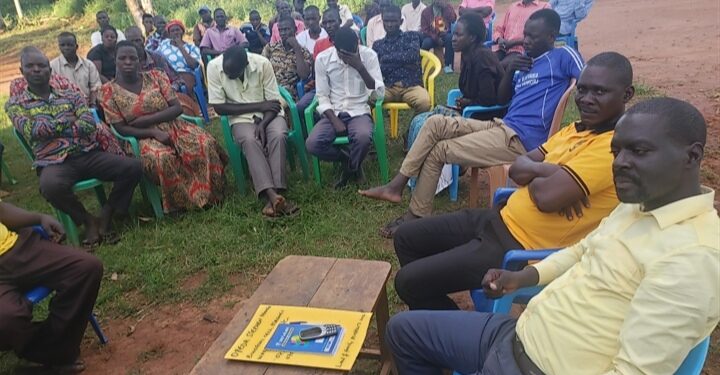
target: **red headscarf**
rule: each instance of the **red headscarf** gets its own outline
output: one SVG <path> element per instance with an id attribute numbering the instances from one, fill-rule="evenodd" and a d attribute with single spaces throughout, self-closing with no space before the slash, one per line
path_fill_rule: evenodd
<path id="1" fill-rule="evenodd" d="M 171 27 L 174 26 L 179 26 L 185 33 L 186 29 L 184 25 L 180 20 L 175 19 L 168 22 L 165 27 L 165 31 L 169 33 Z"/>

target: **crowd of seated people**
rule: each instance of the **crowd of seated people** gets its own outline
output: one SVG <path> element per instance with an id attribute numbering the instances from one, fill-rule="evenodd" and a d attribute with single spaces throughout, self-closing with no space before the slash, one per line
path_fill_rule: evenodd
<path id="1" fill-rule="evenodd" d="M 585 62 L 575 48 L 554 45 L 559 35 L 572 33 L 593 2 L 521 0 L 510 5 L 504 16 L 497 17 L 494 0 L 463 0 L 458 11 L 446 0 L 412 1 L 401 8 L 385 0 L 377 1 L 367 22 L 365 45 L 348 6 L 328 0 L 325 9 L 279 0 L 275 4 L 276 15 L 265 25 L 258 10 L 249 11 L 248 23 L 234 28 L 223 9 L 201 6 L 191 36 L 181 20 L 166 21 L 162 15 L 143 15 L 143 29 L 134 26 L 118 32 L 104 10 L 96 14 L 99 31 L 93 32 L 87 59 L 78 56 L 79 41 L 70 31 L 58 34 L 59 56 L 51 60 L 35 46 L 21 50 L 21 77 L 12 82 L 6 109 L 14 127 L 32 148 L 42 196 L 83 230 L 82 246 L 88 250 L 122 240 L 112 227 L 114 217 L 127 215 L 135 188 L 144 180 L 159 187 L 163 212 L 175 214 L 220 205 L 227 195 L 227 154 L 210 132 L 184 119 L 182 115 L 199 116 L 201 104 L 228 118 L 234 145 L 243 153 L 262 215 L 272 218 L 297 214 L 300 206 L 288 199 L 287 140 L 292 126 L 289 108 L 279 92 L 287 89 L 301 112 L 316 100 L 315 125 L 304 138 L 309 155 L 341 164 L 335 188 L 365 184 L 363 165 L 371 149 L 375 127 L 371 111 L 376 99 L 407 103 L 415 113 L 409 125 L 408 151 L 396 176 L 387 184 L 358 192 L 367 197 L 400 204 L 409 179 L 418 178 L 406 213 L 379 229 L 382 236 L 392 239 L 399 265 L 394 288 L 410 310 L 392 318 L 386 336 L 400 375 L 442 374 L 445 368 L 466 374 L 673 373 L 690 349 L 712 332 L 720 319 L 720 223 L 713 205 L 715 192 L 699 184 L 699 171 L 706 140 L 706 122 L 691 104 L 672 98 L 650 99 L 625 110 L 634 95 L 632 62 L 618 52 L 602 52 Z M 81 372 L 80 343 L 99 289 L 103 265 L 92 255 L 60 244 L 65 230 L 55 219 L 0 202 L 0 348 L 59 372 Z M 433 216 L 433 199 L 442 168 L 447 162 L 473 168 L 511 164 L 508 175 L 519 187 L 501 207 L 466 210 Z M 450 293 L 482 288 L 490 298 L 535 285 L 546 286 L 518 319 L 496 313 L 460 312 Z M 445 72 L 452 72 L 454 53 L 460 53 L 459 97 L 454 105 L 432 107 L 428 91 L 424 86 L 421 50 L 445 47 Z M 110 195 L 96 214 L 87 210 L 73 191 L 75 182 L 91 178 L 113 183 Z M 46 321 L 32 325 L 30 303 L 21 293 L 39 283 L 57 290 Z M 508 250 L 562 249 L 550 257 L 517 272 L 499 269 Z M 576 79 L 574 98 L 580 118 L 550 135 L 550 124 L 562 95 Z M 501 106 L 498 110 L 462 117 L 463 108 Z M 195 86 L 207 91 L 207 103 L 200 103 L 193 93 Z M 140 147 L 137 156 L 126 140 L 133 137 Z M 347 136 L 349 144 L 336 147 L 334 140 Z"/>

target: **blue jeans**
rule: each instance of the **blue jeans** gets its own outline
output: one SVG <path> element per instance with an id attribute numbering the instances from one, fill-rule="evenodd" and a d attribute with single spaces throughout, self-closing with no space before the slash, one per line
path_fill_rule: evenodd
<path id="1" fill-rule="evenodd" d="M 506 315 L 463 311 L 430 311 L 417 310 L 396 314 L 387 325 L 386 340 L 392 351 L 400 375 L 442 375 L 442 369 L 453 369 L 463 374 L 492 375 L 522 375 L 513 356 L 513 341 L 515 337 L 516 319 Z"/>
<path id="2" fill-rule="evenodd" d="M 432 38 L 426 35 L 422 42 L 421 48 L 428 51 L 436 47 L 444 46 L 444 64 L 447 66 L 454 66 L 454 50 L 452 46 L 452 33 L 448 32 L 443 39 L 439 42 L 437 42 Z"/>

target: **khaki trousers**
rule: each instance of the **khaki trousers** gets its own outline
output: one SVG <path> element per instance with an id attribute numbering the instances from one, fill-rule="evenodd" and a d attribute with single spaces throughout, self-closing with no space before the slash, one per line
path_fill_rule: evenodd
<path id="1" fill-rule="evenodd" d="M 486 168 L 492 166 L 511 163 L 519 156 L 526 152 L 517 134 L 500 120 L 482 121 L 457 117 L 450 117 L 439 115 L 433 115 L 427 119 L 401 166 L 400 173 L 407 177 L 418 177 L 415 190 L 410 201 L 410 211 L 417 216 L 423 217 L 431 215 L 436 187 L 444 164 L 449 163 L 472 167 Z"/>
<path id="2" fill-rule="evenodd" d="M 428 91 L 421 86 L 403 87 L 395 85 L 391 87 L 386 88 L 384 102 L 402 102 L 406 103 L 417 113 L 427 112 L 431 110 L 430 105 L 430 99 Z"/>
<path id="3" fill-rule="evenodd" d="M 267 142 L 265 149 L 255 135 L 256 124 L 246 123 L 237 123 L 232 125 L 232 132 L 235 143 L 240 147 L 246 159 L 255 191 L 257 195 L 270 188 L 283 190 L 287 188 L 286 169 L 285 163 L 286 157 L 286 144 L 288 129 L 285 118 L 277 116 L 266 126 Z"/>

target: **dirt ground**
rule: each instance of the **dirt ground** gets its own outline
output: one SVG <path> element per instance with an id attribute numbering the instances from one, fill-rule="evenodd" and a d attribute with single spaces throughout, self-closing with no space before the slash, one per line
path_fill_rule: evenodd
<path id="1" fill-rule="evenodd" d="M 602 51 L 614 50 L 625 54 L 633 63 L 636 78 L 664 94 L 688 100 L 701 109 L 710 124 L 709 139 L 703 176 L 705 183 L 717 189 L 720 185 L 720 151 L 718 145 L 718 124 L 720 120 L 720 4 L 717 0 L 689 0 L 682 2 L 671 0 L 597 0 L 587 20 L 580 25 L 578 32 L 581 53 L 587 59 Z M 200 307 L 188 304 L 172 306 L 149 307 L 133 317 L 117 320 L 103 320 L 102 324 L 111 344 L 101 348 L 94 337 L 87 335 L 82 354 L 88 365 L 87 374 L 186 374 L 204 353 L 241 305 L 243 299 L 248 297 L 258 284 L 260 279 L 238 280 L 238 287 L 225 297 L 207 303 Z M 720 353 L 718 347 L 720 336 L 716 331 L 704 374 L 720 374 Z M 189 288 L 201 284 L 192 278 L 182 287 Z M 498 13 L 503 14 L 507 5 L 500 5 Z"/>

